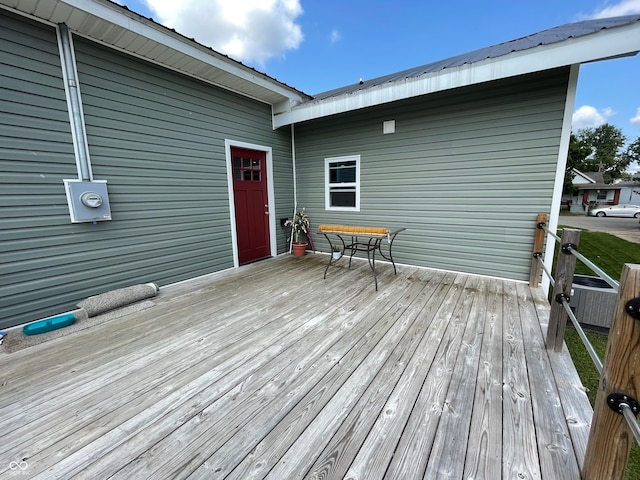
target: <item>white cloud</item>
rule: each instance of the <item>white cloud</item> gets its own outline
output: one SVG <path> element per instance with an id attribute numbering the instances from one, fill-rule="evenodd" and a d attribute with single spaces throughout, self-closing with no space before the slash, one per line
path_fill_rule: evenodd
<path id="1" fill-rule="evenodd" d="M 636 115 L 633 117 L 629 119 L 630 123 L 638 125 L 640 125 L 640 106 L 638 109 L 637 107 Z"/>
<path id="2" fill-rule="evenodd" d="M 610 108 L 605 108 L 601 110 L 589 105 L 583 105 L 575 111 L 572 117 L 572 130 L 575 131 L 586 128 L 595 128 L 607 122 L 608 118 L 614 115 L 616 113 Z"/>
<path id="3" fill-rule="evenodd" d="M 148 7 L 162 24 L 171 28 L 188 37 L 193 37 L 196 41 L 244 62 L 255 63 L 262 67 L 271 58 L 284 56 L 286 51 L 298 48 L 303 39 L 301 27 L 296 21 L 303 12 L 299 0 L 209 0 L 205 2 L 200 0 L 144 0 Z"/>
<path id="4" fill-rule="evenodd" d="M 330 38 L 331 43 L 337 43 L 342 37 L 339 31 L 335 29 L 331 31 Z"/>
<path id="5" fill-rule="evenodd" d="M 627 15 L 640 13 L 640 0 L 623 0 L 611 5 L 606 5 L 591 14 L 586 16 L 588 18 L 595 19 Z"/>

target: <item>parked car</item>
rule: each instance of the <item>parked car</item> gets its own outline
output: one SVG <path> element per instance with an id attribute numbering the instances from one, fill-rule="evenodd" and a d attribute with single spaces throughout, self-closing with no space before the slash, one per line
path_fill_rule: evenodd
<path id="1" fill-rule="evenodd" d="M 633 217 L 640 218 L 640 206 L 635 205 L 623 204 L 618 205 L 597 207 L 589 211 L 589 215 L 594 216 L 602 217 L 606 216 L 627 217 Z"/>

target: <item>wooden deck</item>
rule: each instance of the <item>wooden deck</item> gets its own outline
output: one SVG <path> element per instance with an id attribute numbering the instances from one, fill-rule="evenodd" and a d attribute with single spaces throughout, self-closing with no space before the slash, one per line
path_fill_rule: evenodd
<path id="1" fill-rule="evenodd" d="M 379 264 L 379 292 L 375 292 L 367 262 L 357 262 L 348 270 L 343 260 L 322 279 L 327 256 L 311 255 L 301 258 L 283 256 L 163 290 L 152 307 L 13 354 L 0 354 L 0 478 L 167 479 L 403 479 L 578 479 L 592 412 L 567 353 L 548 354 L 544 348 L 540 324 L 546 325 L 549 308 L 540 291 L 520 283 L 400 266 L 394 277 L 390 265 Z"/>

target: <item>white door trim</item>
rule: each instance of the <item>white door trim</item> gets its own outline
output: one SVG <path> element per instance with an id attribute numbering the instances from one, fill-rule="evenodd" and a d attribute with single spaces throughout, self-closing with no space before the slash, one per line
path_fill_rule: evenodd
<path id="1" fill-rule="evenodd" d="M 275 200 L 274 189 L 273 168 L 272 147 L 228 139 L 225 139 L 225 151 L 228 187 L 231 234 L 234 267 L 239 267 L 239 260 L 236 225 L 233 183 L 233 177 L 231 151 L 233 147 L 255 150 L 265 152 L 266 156 L 267 170 L 267 190 L 269 210 L 269 231 L 270 253 L 272 257 L 277 255 L 276 225 L 275 218 Z"/>

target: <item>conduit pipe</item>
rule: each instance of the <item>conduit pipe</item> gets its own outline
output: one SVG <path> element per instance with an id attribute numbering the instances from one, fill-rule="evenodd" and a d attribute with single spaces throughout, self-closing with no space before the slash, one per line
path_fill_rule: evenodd
<path id="1" fill-rule="evenodd" d="M 291 218 L 295 218 L 295 214 L 297 211 L 297 186 L 296 163 L 295 136 L 294 122 L 291 125 L 291 133 L 292 155 L 292 160 L 293 182 L 294 206 L 293 217 Z M 292 253 L 293 233 L 290 235 L 289 248 L 289 253 Z"/>
<path id="2" fill-rule="evenodd" d="M 58 40 L 64 80 L 65 90 L 69 107 L 69 113 L 72 136 L 78 169 L 79 178 L 84 181 L 92 181 L 92 175 L 86 136 L 82 107 L 78 85 L 79 85 L 74 54 L 72 44 L 71 34 L 67 26 L 61 23 L 57 27 Z"/>

